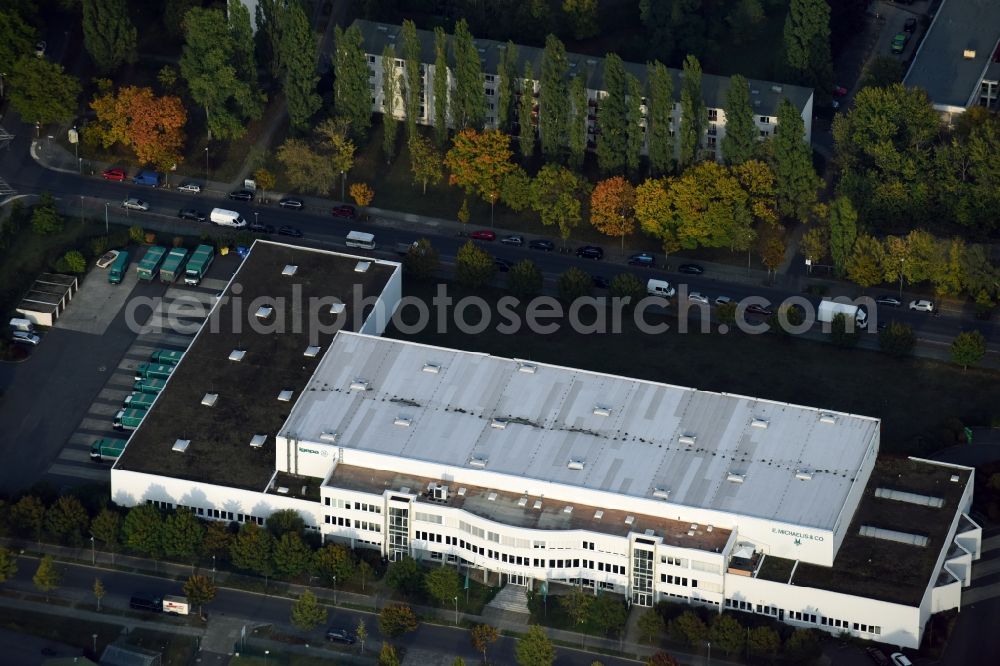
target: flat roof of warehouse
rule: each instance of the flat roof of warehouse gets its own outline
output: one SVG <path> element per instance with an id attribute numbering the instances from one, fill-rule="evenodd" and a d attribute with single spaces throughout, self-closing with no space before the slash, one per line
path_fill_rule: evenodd
<path id="1" fill-rule="evenodd" d="M 659 497 L 667 491 L 670 502 L 832 530 L 854 484 L 866 482 L 857 475 L 881 424 L 878 419 L 555 366 L 342 332 L 337 336 L 283 429 L 301 439 L 321 442 L 323 432 L 336 432 L 338 445 L 399 457 L 402 471 L 409 459 L 534 479 L 643 498 Z M 368 390 L 352 390 L 352 386 L 367 382 Z"/>
<path id="2" fill-rule="evenodd" d="M 378 297 L 400 264 L 309 248 L 257 240 L 147 415 L 114 468 L 262 491 L 275 472 L 275 436 L 339 328 L 357 330 L 374 307 L 360 299 Z M 250 447 L 251 438 L 261 433 L 267 437 L 262 447 Z M 173 450 L 176 440 L 191 441 L 183 454 Z M 262 304 L 275 308 L 265 319 L 257 316 Z M 341 313 L 331 313 L 333 299 L 346 305 Z M 217 394 L 213 407 L 202 404 L 207 394 Z M 234 350 L 244 352 L 240 361 L 229 360 Z M 291 390 L 289 401 L 278 400 L 280 392 Z M 369 263 L 366 272 L 358 272 L 359 262 Z M 313 355 L 305 354 L 309 346 L 319 346 Z M 289 266 L 296 267 L 293 275 L 284 274 Z M 363 304 L 365 309 L 359 312 L 356 305 Z"/>

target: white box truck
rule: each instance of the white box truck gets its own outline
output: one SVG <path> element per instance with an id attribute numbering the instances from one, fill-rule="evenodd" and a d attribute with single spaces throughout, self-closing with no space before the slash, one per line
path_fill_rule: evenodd
<path id="1" fill-rule="evenodd" d="M 372 250 L 376 247 L 374 234 L 356 231 L 350 231 L 346 237 L 346 246 Z"/>
<path id="2" fill-rule="evenodd" d="M 164 613 L 176 615 L 188 615 L 190 611 L 190 606 L 188 601 L 185 597 L 175 596 L 164 596 L 162 602 L 162 609 Z"/>
<path id="3" fill-rule="evenodd" d="M 864 327 L 867 321 L 867 313 L 864 309 L 852 304 L 825 299 L 819 304 L 819 308 L 817 314 L 818 321 L 826 323 L 831 323 L 836 315 L 841 314 L 848 318 L 853 318 L 857 326 Z"/>
<path id="4" fill-rule="evenodd" d="M 219 226 L 224 226 L 236 228 L 245 228 L 247 223 L 238 212 L 219 208 L 215 208 L 211 211 L 210 218 L 211 222 Z"/>

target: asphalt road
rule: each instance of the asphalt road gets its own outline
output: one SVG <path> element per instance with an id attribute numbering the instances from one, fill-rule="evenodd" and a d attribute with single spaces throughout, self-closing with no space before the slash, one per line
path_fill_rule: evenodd
<path id="1" fill-rule="evenodd" d="M 368 646 L 381 642 L 376 618 L 373 614 L 338 608 L 330 608 L 327 626 L 305 633 L 290 628 L 289 619 L 292 602 L 286 599 L 220 588 L 215 600 L 206 606 L 206 612 L 213 616 L 225 616 L 247 620 L 248 630 L 257 625 L 274 625 L 318 644 L 322 642 L 326 627 L 354 629 L 363 618 L 369 633 Z M 150 576 L 97 569 L 86 566 L 61 564 L 62 578 L 58 591 L 52 594 L 61 598 L 95 604 L 92 592 L 95 577 L 100 577 L 106 590 L 102 605 L 108 608 L 128 609 L 129 597 L 136 592 L 149 592 L 161 594 L 180 594 L 180 584 Z M 467 663 L 477 663 L 482 656 L 473 649 L 467 631 L 440 625 L 421 624 L 416 631 L 390 640 L 395 645 L 464 657 Z M 4 583 L 6 588 L 38 594 L 31 580 L 37 565 L 37 560 L 21 558 L 16 576 Z M 559 647 L 555 664 L 562 666 L 588 666 L 597 658 L 593 653 Z M 489 650 L 491 663 L 515 664 L 514 653 L 516 640 L 502 636 Z M 633 666 L 637 661 L 600 655 L 599 660 L 607 666 Z M 179 619 L 157 614 L 143 614 L 141 619 L 162 621 L 167 631 L 171 623 L 179 623 Z M 373 648 L 366 647 L 366 652 L 374 655 Z"/>

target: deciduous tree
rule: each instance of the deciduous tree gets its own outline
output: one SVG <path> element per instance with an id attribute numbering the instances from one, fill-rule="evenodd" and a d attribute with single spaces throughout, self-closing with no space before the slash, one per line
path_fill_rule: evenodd
<path id="1" fill-rule="evenodd" d="M 165 555 L 185 560 L 193 560 L 200 551 L 205 528 L 193 513 L 187 509 L 178 509 L 175 514 L 167 516 L 164 522 L 163 533 L 163 546 Z"/>
<path id="2" fill-rule="evenodd" d="M 867 234 L 861 234 L 856 238 L 851 252 L 846 261 L 846 274 L 849 279 L 866 288 L 882 282 L 884 278 L 884 248 L 879 240 Z"/>
<path id="3" fill-rule="evenodd" d="M 726 94 L 725 113 L 725 135 L 722 141 L 722 155 L 727 164 L 740 164 L 752 158 L 757 141 L 757 128 L 754 122 L 753 111 L 750 102 L 750 87 L 746 78 L 741 75 L 737 74 L 731 77 Z"/>
<path id="4" fill-rule="evenodd" d="M 416 27 L 412 20 L 407 19 L 402 22 L 402 53 L 404 61 L 404 108 L 406 119 L 407 139 L 411 140 L 416 135 L 417 119 L 422 102 L 421 93 L 423 85 L 421 80 L 420 65 L 422 60 L 421 53 L 421 44 L 416 31 Z M 385 69 L 385 62 L 383 59 L 383 76 L 389 71 L 395 72 L 395 68 Z"/>
<path id="5" fill-rule="evenodd" d="M 40 560 L 35 573 L 32 579 L 36 588 L 48 598 L 48 594 L 53 590 L 57 588 L 61 580 L 61 573 L 57 567 L 51 555 L 44 555 Z"/>
<path id="6" fill-rule="evenodd" d="M 357 183 L 353 183 L 349 189 L 349 192 L 352 198 L 359 207 L 365 208 L 371 204 L 375 193 L 367 183 L 359 182 Z"/>
<path id="7" fill-rule="evenodd" d="M 400 93 L 401 77 L 397 76 L 395 63 L 396 57 L 393 45 L 389 44 L 384 47 L 381 59 L 383 76 L 382 81 L 382 103 L 383 151 L 388 165 L 394 156 L 399 123 L 396 117 L 397 97 Z M 409 133 L 410 143 L 417 137 L 416 133 Z M 409 93 L 408 90 L 404 96 L 404 102 L 408 102 Z M 407 114 L 407 123 L 408 129 L 410 124 L 410 116 Z"/>
<path id="8" fill-rule="evenodd" d="M 828 226 L 813 226 L 803 235 L 800 241 L 800 249 L 804 256 L 814 264 L 820 263 L 827 255 L 829 251 L 830 229 Z"/>
<path id="9" fill-rule="evenodd" d="M 609 293 L 612 297 L 625 298 L 629 298 L 629 304 L 634 305 L 646 295 L 646 285 L 634 275 L 630 273 L 621 273 L 612 278 L 609 288 Z"/>
<path id="10" fill-rule="evenodd" d="M 784 41 L 786 64 L 798 83 L 812 87 L 824 97 L 828 94 L 832 81 L 832 62 L 830 44 L 830 8 L 825 0 L 791 0 L 789 11 L 784 28 Z"/>
<path id="11" fill-rule="evenodd" d="M 627 103 L 628 83 L 623 61 L 617 54 L 612 53 L 607 55 L 604 61 L 604 86 L 607 93 L 598 106 L 598 123 L 600 131 L 597 137 L 596 149 L 599 167 L 604 174 L 619 174 L 625 169 L 628 138 L 628 107 Z"/>
<path id="12" fill-rule="evenodd" d="M 665 65 L 657 60 L 648 65 L 649 98 L 647 122 L 648 128 L 648 148 L 651 171 L 656 177 L 670 172 L 674 158 L 674 142 L 671 134 L 674 108 L 673 83 L 671 76 Z"/>
<path id="13" fill-rule="evenodd" d="M 681 124 L 679 132 L 680 149 L 679 168 L 685 168 L 694 162 L 698 157 L 703 132 L 707 124 L 707 112 L 702 95 L 702 70 L 699 60 L 693 55 L 688 55 L 683 64 L 683 76 L 681 90 Z"/>
<path id="14" fill-rule="evenodd" d="M 117 512 L 107 508 L 103 508 L 91 522 L 90 531 L 94 538 L 102 543 L 105 549 L 114 552 L 120 544 L 122 525 L 121 515 Z"/>
<path id="15" fill-rule="evenodd" d="M 519 640 L 515 648 L 515 658 L 519 666 L 551 666 L 555 659 L 555 649 L 551 641 L 539 625 L 530 625 L 524 637 Z"/>
<path id="16" fill-rule="evenodd" d="M 536 131 L 534 117 L 534 74 L 530 60 L 526 60 L 524 72 L 520 84 L 520 96 L 518 106 L 518 117 L 519 131 L 518 138 L 519 152 L 524 160 L 528 160 L 534 155 L 536 143 Z"/>
<path id="17" fill-rule="evenodd" d="M 422 184 L 422 193 L 426 194 L 428 184 L 435 185 L 441 182 L 443 175 L 443 160 L 441 155 L 434 146 L 431 141 L 417 133 L 409 142 L 410 163 L 415 183 Z"/>
<path id="18" fill-rule="evenodd" d="M 849 318 L 842 313 L 838 313 L 833 317 L 830 328 L 831 342 L 836 346 L 843 348 L 851 348 L 857 346 L 860 338 L 860 333 L 853 317 Z"/>
<path id="19" fill-rule="evenodd" d="M 785 249 L 784 228 L 777 224 L 771 223 L 760 224 L 757 235 L 757 249 L 762 262 L 772 277 L 783 261 L 785 256 Z"/>
<path id="20" fill-rule="evenodd" d="M 679 662 L 671 655 L 661 650 L 648 657 L 645 663 L 645 666 L 679 666 Z"/>
<path id="21" fill-rule="evenodd" d="M 498 126 L 501 131 L 510 134 L 516 117 L 515 93 L 518 89 L 518 75 L 517 66 L 519 58 L 519 49 L 512 41 L 508 41 L 503 51 L 499 68 L 499 77 L 497 93 L 498 101 L 497 111 L 498 115 Z"/>
<path id="22" fill-rule="evenodd" d="M 820 654 L 821 650 L 820 642 L 816 632 L 810 629 L 795 629 L 785 642 L 784 647 L 784 651 L 786 656 L 797 663 L 802 663 Z"/>
<path id="23" fill-rule="evenodd" d="M 638 619 L 638 626 L 640 634 L 640 638 L 643 642 L 652 644 L 658 642 L 660 636 L 665 628 L 665 624 L 661 615 L 655 609 L 649 609 L 641 613 Z"/>
<path id="24" fill-rule="evenodd" d="M 636 189 L 621 176 L 616 176 L 597 183 L 591 196 L 591 222 L 598 231 L 610 236 L 620 236 L 623 249 L 625 236 L 634 232 L 635 222 Z"/>
<path id="25" fill-rule="evenodd" d="M 30 52 L 35 36 L 35 30 L 22 16 L 18 11 L 11 8 L 0 12 L 0 71 L 11 72 L 16 62 Z"/>
<path id="26" fill-rule="evenodd" d="M 586 180 L 568 169 L 557 164 L 545 164 L 531 182 L 530 191 L 531 208 L 539 214 L 543 225 L 558 227 L 560 236 L 564 242 L 568 240 L 573 229 L 577 227 L 582 217 L 582 207 L 581 198 L 588 194 L 589 186 Z"/>
<path id="27" fill-rule="evenodd" d="M 745 644 L 745 628 L 734 618 L 726 613 L 714 617 L 709 635 L 711 642 L 728 655 L 733 655 L 742 651 Z"/>
<path id="28" fill-rule="evenodd" d="M 398 654 L 394 646 L 387 642 L 383 642 L 380 652 L 378 662 L 378 666 L 400 666 L 400 662 Z"/>
<path id="29" fill-rule="evenodd" d="M 92 589 L 96 602 L 97 611 L 101 611 L 101 603 L 106 593 L 103 583 L 99 578 L 95 578 Z"/>
<path id="30" fill-rule="evenodd" d="M 702 643 L 709 637 L 709 630 L 704 621 L 693 611 L 687 610 L 669 622 L 668 629 L 672 639 L 689 645 L 697 645 Z"/>
<path id="31" fill-rule="evenodd" d="M 857 223 L 858 215 L 850 201 L 846 196 L 839 196 L 831 202 L 829 209 L 829 228 L 830 250 L 835 269 L 841 276 L 845 273 L 857 236 Z"/>
<path id="32" fill-rule="evenodd" d="M 0 584 L 14 577 L 17 571 L 17 556 L 9 549 L 0 545 Z"/>
<path id="33" fill-rule="evenodd" d="M 459 186 L 470 195 L 478 196 L 491 204 L 491 216 L 493 206 L 500 195 L 502 183 L 505 177 L 515 169 L 510 160 L 512 153 L 509 146 L 510 137 L 496 130 L 479 131 L 467 129 L 458 133 L 453 140 L 453 146 L 444 157 L 444 164 L 451 173 L 449 180 L 450 184 Z"/>
<path id="34" fill-rule="evenodd" d="M 570 105 L 567 132 L 568 163 L 571 168 L 578 169 L 583 165 L 588 139 L 588 121 L 589 103 L 584 75 L 580 74 L 572 78 L 569 88 L 569 101 Z"/>
<path id="35" fill-rule="evenodd" d="M 428 593 L 440 604 L 450 603 L 458 594 L 460 590 L 460 581 L 459 576 L 456 570 L 447 566 L 442 566 L 436 568 L 424 577 L 424 585 Z"/>
<path id="36" fill-rule="evenodd" d="M 58 538 L 61 542 L 73 545 L 80 545 L 82 541 L 82 536 L 89 523 L 89 517 L 86 510 L 78 498 L 72 495 L 62 495 L 51 505 L 46 513 L 46 528 L 49 533 Z"/>
<path id="37" fill-rule="evenodd" d="M 639 80 L 629 72 L 626 76 L 626 88 L 627 92 L 626 105 L 626 141 L 625 166 L 630 173 L 635 174 L 639 168 L 641 151 L 645 137 L 643 124 L 644 118 L 642 111 L 643 92 Z"/>
<path id="38" fill-rule="evenodd" d="M 456 258 L 456 277 L 459 282 L 470 288 L 478 288 L 489 282 L 496 272 L 495 262 L 491 256 L 470 240 L 459 249 Z"/>
<path id="39" fill-rule="evenodd" d="M 900 357 L 908 355 L 911 352 L 916 340 L 912 327 L 908 324 L 896 321 L 892 321 L 878 333 L 880 349 L 891 356 Z"/>
<path id="40" fill-rule="evenodd" d="M 280 10 L 280 57 L 283 90 L 290 123 L 294 129 L 303 130 L 309 126 L 309 121 L 320 108 L 322 100 L 317 91 L 319 76 L 316 69 L 318 45 L 309 21 L 300 3 L 292 2 Z"/>
<path id="41" fill-rule="evenodd" d="M 487 658 L 487 649 L 499 639 L 499 632 L 495 627 L 485 624 L 475 624 L 470 631 L 470 637 L 473 645 L 477 652 L 481 652 L 483 656 L 483 663 L 488 663 Z"/>
<path id="42" fill-rule="evenodd" d="M 163 519 L 159 509 L 150 504 L 140 504 L 129 509 L 124 521 L 122 531 L 124 544 L 129 548 L 145 556 L 158 560 L 163 554 L 163 540 L 164 532 Z"/>
<path id="43" fill-rule="evenodd" d="M 409 248 L 402 261 L 404 269 L 409 276 L 417 280 L 430 280 L 440 267 L 439 255 L 428 239 L 422 238 Z M 367 564 L 363 560 L 361 564 Z"/>
<path id="44" fill-rule="evenodd" d="M 84 45 L 100 72 L 106 74 L 116 70 L 123 64 L 136 62 L 137 31 L 129 18 L 125 0 L 82 0 Z"/>
<path id="45" fill-rule="evenodd" d="M 415 614 L 411 608 L 404 604 L 395 603 L 384 607 L 379 614 L 378 621 L 379 628 L 383 635 L 389 637 L 393 637 L 413 631 L 417 628 L 418 622 Z"/>
<path id="46" fill-rule="evenodd" d="M 969 367 L 979 365 L 986 352 L 986 340 L 982 333 L 977 330 L 960 332 L 953 342 L 951 348 L 951 361 L 965 370 Z"/>
<path id="47" fill-rule="evenodd" d="M 273 561 L 276 574 L 286 578 L 294 578 L 300 575 L 308 569 L 313 560 L 313 551 L 296 532 L 288 532 L 275 540 L 273 550 Z"/>
<path id="48" fill-rule="evenodd" d="M 353 23 L 346 31 L 337 26 L 334 30 L 335 51 L 334 56 L 334 106 L 336 115 L 346 121 L 352 138 L 362 140 L 366 135 L 371 123 L 371 96 L 368 82 L 369 72 L 362 44 L 363 40 L 359 28 Z"/>
<path id="49" fill-rule="evenodd" d="M 263 576 L 269 576 L 272 571 L 272 553 L 274 541 L 269 532 L 254 523 L 244 523 L 230 545 L 230 560 L 235 567 Z"/>
<path id="50" fill-rule="evenodd" d="M 508 290 L 518 297 L 526 299 L 536 296 L 542 291 L 543 277 L 541 271 L 534 262 L 529 259 L 523 259 L 513 265 L 508 273 Z"/>
<path id="51" fill-rule="evenodd" d="M 547 36 L 541 62 L 541 76 L 539 96 L 539 126 L 542 154 L 547 160 L 554 160 L 561 157 L 566 143 L 566 133 L 568 121 L 568 104 L 567 75 L 569 68 L 565 47 L 559 39 L 551 34 Z"/>
<path id="52" fill-rule="evenodd" d="M 331 585 L 334 579 L 344 582 L 350 579 L 355 573 L 355 562 L 352 552 L 345 545 L 329 543 L 317 550 L 313 556 L 313 567 L 315 572 L 321 579 L 325 585 Z"/>
<path id="53" fill-rule="evenodd" d="M 749 633 L 749 639 L 748 650 L 751 655 L 766 658 L 772 658 L 776 657 L 781 646 L 781 640 L 777 633 L 773 628 L 767 626 L 753 627 Z"/>
<path id="54" fill-rule="evenodd" d="M 161 170 L 169 170 L 181 161 L 185 139 L 186 112 L 180 99 L 172 96 L 157 97 L 151 88 L 141 88 L 130 86 L 97 98 L 89 105 L 97 112 L 97 120 L 101 128 L 102 142 L 106 148 L 118 142 L 133 151 L 139 164 L 150 164 Z"/>
<path id="55" fill-rule="evenodd" d="M 786 98 L 782 98 L 777 113 L 778 123 L 777 130 L 771 141 L 779 213 L 783 216 L 802 222 L 806 221 L 816 201 L 817 191 L 820 182 L 812 166 L 811 149 L 804 136 L 804 123 L 795 106 Z"/>
<path id="56" fill-rule="evenodd" d="M 448 40 L 444 29 L 439 26 L 434 29 L 435 41 L 435 75 L 433 81 L 434 107 L 435 118 L 434 127 L 435 140 L 439 148 L 443 148 L 447 142 L 448 134 L 450 95 L 451 86 L 449 82 L 449 73 L 447 51 Z"/>
<path id="57" fill-rule="evenodd" d="M 567 303 L 571 303 L 578 298 L 591 295 L 593 288 L 593 279 L 589 274 L 576 267 L 572 267 L 562 273 L 557 280 L 557 286 L 559 298 Z M 576 618 L 575 612 L 582 607 L 586 620 L 586 612 L 592 597 L 585 595 L 578 597 L 576 591 L 559 598 L 566 605 L 568 612 Z"/>
<path id="58" fill-rule="evenodd" d="M 69 121 L 75 116 L 77 100 L 81 90 L 79 80 L 75 77 L 65 73 L 62 66 L 46 60 L 24 55 L 14 63 L 7 82 L 7 90 L 12 108 L 26 121 L 46 124 Z"/>
<path id="59" fill-rule="evenodd" d="M 412 595 L 418 593 L 423 587 L 423 574 L 415 560 L 408 556 L 400 559 L 390 564 L 386 576 L 386 582 L 388 586 L 405 595 Z"/>
<path id="60" fill-rule="evenodd" d="M 455 78 L 454 101 L 451 111 L 453 123 L 456 130 L 471 129 L 478 130 L 483 128 L 486 106 L 480 57 L 465 19 L 461 17 L 456 24 L 452 42 L 453 56 L 455 67 L 453 74 Z"/>
<path id="61" fill-rule="evenodd" d="M 318 152 L 312 149 L 306 141 L 292 138 L 285 141 L 277 150 L 277 159 L 284 166 L 286 177 L 293 188 L 298 191 L 311 191 L 322 196 L 328 195 L 334 187 L 338 174 L 334 172 L 332 163 Z"/>
<path id="62" fill-rule="evenodd" d="M 302 630 L 307 631 L 311 630 L 325 623 L 327 619 L 328 612 L 326 607 L 320 604 L 311 590 L 306 589 L 292 606 L 290 619 L 293 625 Z"/>
<path id="63" fill-rule="evenodd" d="M 194 574 L 190 576 L 185 582 L 183 586 L 183 591 L 189 602 L 198 608 L 199 615 L 202 613 L 204 605 L 210 603 L 215 597 L 217 593 L 217 587 L 208 576 Z"/>
<path id="64" fill-rule="evenodd" d="M 589 609 L 589 618 L 592 625 L 597 627 L 605 637 L 610 633 L 619 634 L 624 628 L 627 617 L 627 613 L 624 603 L 609 594 L 598 594 L 593 600 Z"/>

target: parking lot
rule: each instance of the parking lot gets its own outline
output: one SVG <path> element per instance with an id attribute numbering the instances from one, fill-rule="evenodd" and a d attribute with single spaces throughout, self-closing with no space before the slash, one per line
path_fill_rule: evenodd
<path id="1" fill-rule="evenodd" d="M 139 283 L 133 266 L 122 285 L 108 285 L 106 270 L 94 268 L 83 280 L 77 296 L 53 328 L 42 333 L 42 341 L 23 363 L 0 365 L 0 386 L 5 390 L 0 409 L 0 446 L 7 456 L 0 477 L 0 486 L 13 493 L 43 479 L 57 488 L 91 482 L 108 482 L 110 463 L 91 462 L 90 445 L 100 437 L 126 438 L 128 434 L 112 430 L 112 419 L 133 387 L 135 370 L 155 349 L 185 350 L 202 318 L 194 312 L 200 303 L 206 313 L 214 297 L 220 293 L 237 266 L 237 257 L 218 257 L 206 277 L 197 288 L 181 284 Z M 164 314 L 184 303 L 188 312 L 171 324 Z"/>

